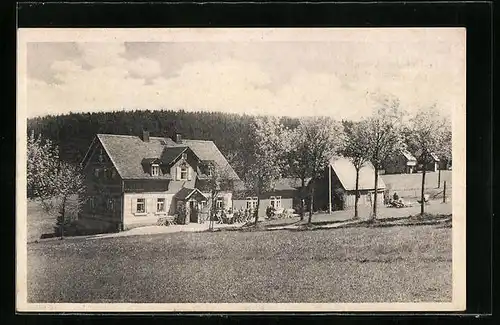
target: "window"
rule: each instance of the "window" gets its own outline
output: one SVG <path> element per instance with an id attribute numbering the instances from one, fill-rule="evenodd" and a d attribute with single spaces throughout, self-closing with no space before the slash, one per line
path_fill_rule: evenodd
<path id="1" fill-rule="evenodd" d="M 151 167 L 151 175 L 154 176 L 159 176 L 159 173 L 160 169 L 159 165 L 155 164 L 154 163 Z"/>
<path id="2" fill-rule="evenodd" d="M 209 164 L 209 165 L 206 166 L 206 175 L 208 176 L 212 176 L 212 172 L 213 166 Z"/>
<path id="3" fill-rule="evenodd" d="M 146 213 L 145 199 L 143 198 L 139 198 L 138 200 L 137 198 L 136 211 L 138 213 Z"/>
<path id="4" fill-rule="evenodd" d="M 281 196 L 271 196 L 270 199 L 270 203 L 272 207 L 276 209 L 280 209 L 281 207 Z"/>
<path id="5" fill-rule="evenodd" d="M 185 160 L 187 159 L 187 153 L 182 153 L 182 159 Z"/>
<path id="6" fill-rule="evenodd" d="M 247 209 L 255 209 L 257 207 L 257 203 L 258 199 L 257 197 L 247 197 L 246 200 L 246 205 Z"/>
<path id="7" fill-rule="evenodd" d="M 222 197 L 218 197 L 216 201 L 216 208 L 218 209 L 222 209 L 223 207 L 223 199 Z"/>
<path id="8" fill-rule="evenodd" d="M 100 177 L 100 168 L 96 168 L 95 167 L 94 172 L 95 177 Z"/>
<path id="9" fill-rule="evenodd" d="M 95 201 L 94 197 L 90 197 L 89 200 L 89 204 L 91 209 L 95 209 Z"/>
<path id="10" fill-rule="evenodd" d="M 188 166 L 186 165 L 182 165 L 180 168 L 180 179 L 183 180 L 187 180 L 188 178 Z"/>
<path id="11" fill-rule="evenodd" d="M 157 212 L 165 212 L 165 198 L 158 198 L 157 201 Z"/>
<path id="12" fill-rule="evenodd" d="M 116 176 L 116 171 L 117 170 L 113 169 L 111 171 L 111 177 L 113 180 Z"/>

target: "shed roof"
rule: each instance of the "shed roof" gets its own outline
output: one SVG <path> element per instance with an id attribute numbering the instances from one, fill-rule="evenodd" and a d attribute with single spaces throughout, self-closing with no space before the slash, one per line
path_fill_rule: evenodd
<path id="1" fill-rule="evenodd" d="M 354 191 L 356 186 L 356 170 L 354 166 L 351 161 L 347 158 L 343 157 L 333 158 L 330 161 L 330 165 L 340 181 L 343 188 L 349 191 Z M 359 183 L 358 190 L 374 190 L 374 185 L 375 171 L 373 166 L 369 161 L 360 169 L 359 176 Z M 385 184 L 379 175 L 378 182 L 378 189 L 385 189 Z"/>

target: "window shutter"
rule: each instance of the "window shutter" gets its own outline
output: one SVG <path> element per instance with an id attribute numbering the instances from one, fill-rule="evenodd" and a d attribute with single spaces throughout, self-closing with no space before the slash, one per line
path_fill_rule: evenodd
<path id="1" fill-rule="evenodd" d="M 187 170 L 188 176 L 188 180 L 191 180 L 192 176 L 191 177 L 192 173 L 192 168 L 188 166 Z"/>
<path id="2" fill-rule="evenodd" d="M 181 178 L 181 169 L 178 165 L 176 168 L 176 180 L 180 180 Z"/>
<path id="3" fill-rule="evenodd" d="M 137 206 L 137 200 L 134 198 L 132 198 L 131 201 L 131 209 L 132 213 L 136 213 L 137 211 L 136 212 Z"/>

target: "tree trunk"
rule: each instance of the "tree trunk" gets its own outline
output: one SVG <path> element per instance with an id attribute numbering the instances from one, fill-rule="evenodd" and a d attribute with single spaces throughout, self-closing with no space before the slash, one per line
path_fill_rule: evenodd
<path id="1" fill-rule="evenodd" d="M 66 200 L 66 196 L 64 196 L 63 199 L 62 204 L 61 215 L 62 215 L 60 227 L 60 239 L 62 240 L 64 237 L 64 228 L 66 219 L 65 218 L 65 210 Z"/>
<path id="2" fill-rule="evenodd" d="M 253 226 L 257 227 L 258 220 L 259 216 L 260 200 L 260 196 L 259 196 L 257 201 L 257 205 L 256 210 L 254 213 L 255 213 L 255 225 Z"/>
<path id="3" fill-rule="evenodd" d="M 305 208 L 304 203 L 304 196 L 305 184 L 305 179 L 303 176 L 301 179 L 301 187 L 300 194 L 301 192 L 300 199 L 300 210 L 301 208 L 300 215 L 300 220 L 303 221 L 304 217 Z"/>
<path id="4" fill-rule="evenodd" d="M 425 214 L 424 213 L 425 208 L 424 210 L 425 203 L 424 199 L 425 183 L 426 168 L 424 168 L 422 172 L 422 177 L 421 194 L 421 215 Z"/>
<path id="5" fill-rule="evenodd" d="M 311 185 L 310 202 L 310 208 L 308 220 L 308 225 L 311 225 L 312 221 L 313 208 L 314 204 L 314 193 L 315 187 L 314 183 L 310 183 Z"/>
<path id="6" fill-rule="evenodd" d="M 357 219 L 358 219 L 359 215 L 358 214 L 358 209 L 359 191 L 359 168 L 356 168 L 356 174 L 355 193 L 355 197 L 354 214 L 354 218 Z"/>
<path id="7" fill-rule="evenodd" d="M 378 166 L 376 165 L 374 166 L 375 174 L 374 191 L 373 210 L 373 214 L 372 218 L 375 219 L 376 219 L 377 215 L 377 205 L 378 187 L 378 176 L 379 178 L 378 171 Z"/>

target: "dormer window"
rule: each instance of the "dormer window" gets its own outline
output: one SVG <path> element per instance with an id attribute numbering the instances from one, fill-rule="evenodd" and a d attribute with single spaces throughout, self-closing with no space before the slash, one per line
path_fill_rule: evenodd
<path id="1" fill-rule="evenodd" d="M 160 166 L 157 164 L 152 164 L 151 167 L 151 176 L 159 176 L 160 174 Z"/>
<path id="2" fill-rule="evenodd" d="M 188 166 L 184 164 L 180 166 L 180 179 L 183 180 L 187 180 L 188 178 Z"/>
<path id="3" fill-rule="evenodd" d="M 212 168 L 213 168 L 210 164 L 208 167 L 207 165 L 206 174 L 208 176 L 212 176 Z"/>
<path id="4" fill-rule="evenodd" d="M 187 159 L 187 153 L 182 153 L 182 159 L 185 160 Z"/>

